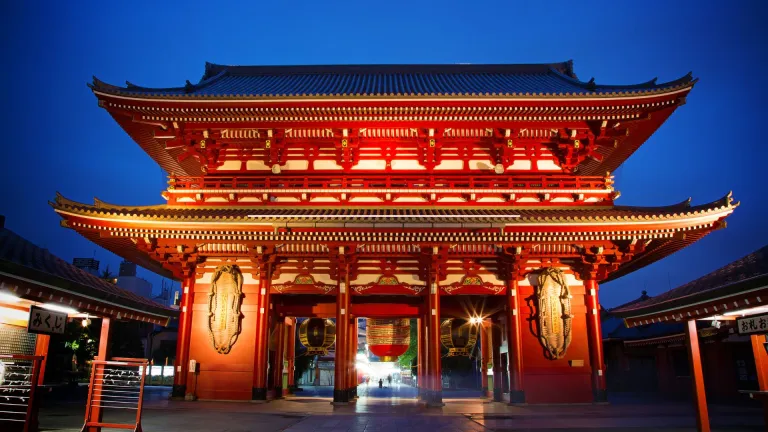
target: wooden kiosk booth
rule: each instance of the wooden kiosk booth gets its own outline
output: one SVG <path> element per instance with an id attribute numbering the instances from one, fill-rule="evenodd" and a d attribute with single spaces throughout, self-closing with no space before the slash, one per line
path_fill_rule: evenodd
<path id="1" fill-rule="evenodd" d="M 697 415 L 697 426 L 700 431 L 710 431 L 705 384 L 696 321 L 710 322 L 714 325 L 725 324 L 733 328 L 734 333 L 749 337 L 751 340 L 759 387 L 758 391 L 744 391 L 754 398 L 762 401 L 767 427 L 768 423 L 768 319 L 768 245 L 698 279 L 647 300 L 612 310 L 612 314 L 624 318 L 625 324 L 630 327 L 662 322 L 686 322 L 686 341 L 689 357 L 694 399 Z"/>
<path id="2" fill-rule="evenodd" d="M 165 326 L 179 313 L 125 290 L 69 264 L 4 227 L 4 217 L 0 215 L 0 330 L 7 352 L 0 352 L 0 388 L 4 397 L 0 399 L 0 430 L 37 431 L 37 419 L 35 399 L 38 387 L 44 381 L 50 335 L 63 333 L 68 320 L 82 320 L 86 326 L 90 320 L 102 319 L 96 363 L 108 361 L 111 323 L 116 320 L 133 320 Z M 89 409 L 90 421 L 101 417 L 101 409 Z"/>

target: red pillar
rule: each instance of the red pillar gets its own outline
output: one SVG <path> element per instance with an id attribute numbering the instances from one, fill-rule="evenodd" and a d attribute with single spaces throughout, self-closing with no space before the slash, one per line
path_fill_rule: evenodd
<path id="1" fill-rule="evenodd" d="M 176 353 L 174 363 L 175 363 L 174 380 L 171 396 L 175 398 L 184 398 L 187 392 L 186 390 L 188 374 L 189 353 L 191 336 L 193 306 L 194 300 L 194 292 L 195 278 L 194 272 L 182 281 L 182 292 L 179 311 L 180 310 L 177 339 Z"/>
<path id="2" fill-rule="evenodd" d="M 349 320 L 349 327 L 348 362 L 347 360 L 348 367 L 347 382 L 349 397 L 350 401 L 356 397 L 357 383 L 356 358 L 357 350 L 357 317 L 351 317 Z"/>
<path id="3" fill-rule="evenodd" d="M 334 386 L 333 403 L 336 404 L 348 403 L 347 369 L 348 345 L 349 322 L 348 324 L 349 298 L 347 280 L 346 276 L 339 282 L 338 287 L 336 311 L 336 340 L 334 370 Z"/>
<path id="4" fill-rule="evenodd" d="M 701 432 L 709 432 L 710 428 L 706 398 L 706 394 L 701 361 L 697 329 L 695 320 L 688 320 L 687 325 L 686 338 L 690 364 L 694 400 L 697 414 L 697 430 Z"/>
<path id="5" fill-rule="evenodd" d="M 423 318 L 416 318 L 417 334 L 417 369 L 416 380 L 418 391 L 418 395 L 421 399 L 423 385 L 424 365 L 424 345 L 422 342 L 422 337 L 424 333 L 422 328 Z"/>
<path id="6" fill-rule="evenodd" d="M 502 337 L 501 336 L 501 329 L 499 325 L 491 325 L 491 331 L 490 344 L 492 352 L 493 366 L 493 400 L 497 402 L 503 402 L 503 378 L 501 366 L 501 357 L 500 350 Z"/>
<path id="7" fill-rule="evenodd" d="M 489 332 L 492 324 L 488 319 L 484 319 L 479 329 L 480 334 L 481 358 L 481 366 L 480 370 L 481 378 L 481 386 L 483 397 L 489 396 L 488 377 L 487 373 L 489 364 L 492 357 L 491 354 Z"/>
<path id="8" fill-rule="evenodd" d="M 285 334 L 285 318 L 276 315 L 275 330 L 275 349 L 274 368 L 272 371 L 274 387 L 274 398 L 282 398 L 283 394 L 283 378 L 285 343 L 286 339 Z"/>
<path id="9" fill-rule="evenodd" d="M 108 360 L 108 348 L 110 340 L 111 330 L 111 318 L 105 316 L 102 320 L 99 343 L 96 360 Z M 91 406 L 90 416 L 85 419 L 86 422 L 102 422 L 102 407 L 96 404 Z M 101 400 L 101 386 L 91 389 L 93 400 Z M 98 375 L 103 375 L 103 365 L 95 365 L 96 370 L 92 372 Z M 101 427 L 90 427 L 88 432 L 101 432 Z"/>
<path id="10" fill-rule="evenodd" d="M 428 310 L 427 314 L 428 318 L 428 360 L 430 367 L 431 383 L 427 397 L 428 406 L 436 407 L 445 405 L 442 401 L 441 351 L 440 330 L 441 319 L 440 316 L 440 290 L 436 281 L 430 280 L 430 290 L 428 296 Z"/>
<path id="11" fill-rule="evenodd" d="M 518 283 L 517 279 L 511 278 L 508 282 L 508 286 L 506 323 L 508 346 L 508 369 L 510 392 L 510 404 L 514 404 L 525 403 L 525 397 L 523 381 L 523 362 L 522 333 L 523 325 L 521 321 L 520 305 L 522 300 L 519 294 Z"/>
<path id="12" fill-rule="evenodd" d="M 288 394 L 292 394 L 292 390 L 295 386 L 295 354 L 296 332 L 297 327 L 296 324 L 296 319 L 292 317 L 288 319 L 290 323 L 286 327 L 286 354 L 288 378 L 287 377 L 288 390 Z"/>
<path id="13" fill-rule="evenodd" d="M 598 298 L 598 285 L 595 280 L 589 279 L 584 282 L 586 294 L 588 343 L 590 352 L 590 364 L 592 372 L 592 378 L 593 396 L 595 402 L 607 402 L 607 397 L 606 384 L 604 371 L 605 371 L 600 315 L 600 308 Z"/>
<path id="14" fill-rule="evenodd" d="M 751 338 L 753 353 L 755 362 L 758 381 L 760 391 L 768 391 L 768 354 L 763 344 L 766 342 L 766 335 L 752 335 Z M 768 399 L 764 398 L 762 400 L 764 415 L 765 426 L 768 427 Z"/>
<path id="15" fill-rule="evenodd" d="M 420 323 L 420 338 L 421 348 L 420 352 L 421 356 L 421 376 L 419 379 L 419 396 L 422 400 L 426 400 L 428 394 L 431 388 L 431 379 L 432 373 L 429 360 L 428 323 L 426 312 L 421 314 Z M 424 310 L 428 309 L 427 301 L 425 299 Z"/>
<path id="16" fill-rule="evenodd" d="M 269 307 L 270 303 L 270 282 L 267 265 L 262 265 L 260 270 L 259 281 L 259 294 L 257 302 L 258 309 L 256 319 L 254 366 L 252 394 L 252 400 L 267 401 L 267 395 L 269 348 L 269 317 L 270 311 Z"/>
<path id="17" fill-rule="evenodd" d="M 37 334 L 35 346 L 34 356 L 43 356 L 43 359 L 41 363 L 38 378 L 38 385 L 43 385 L 49 347 L 50 340 L 50 336 L 42 334 Z"/>

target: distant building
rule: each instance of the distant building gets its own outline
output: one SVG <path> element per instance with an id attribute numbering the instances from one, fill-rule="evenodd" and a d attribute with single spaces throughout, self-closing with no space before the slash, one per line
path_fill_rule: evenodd
<path id="1" fill-rule="evenodd" d="M 117 285 L 124 289 L 146 298 L 151 299 L 152 297 L 152 284 L 145 279 L 135 276 L 119 276 L 117 279 Z"/>
<path id="2" fill-rule="evenodd" d="M 172 306 L 174 301 L 172 297 L 172 284 L 167 284 L 163 279 L 161 289 L 161 293 L 155 296 L 151 299 L 156 302 L 165 306 Z"/>
<path id="3" fill-rule="evenodd" d="M 136 269 L 137 267 L 135 263 L 125 260 L 120 263 L 119 272 L 118 277 L 126 276 L 136 276 Z"/>
<path id="4" fill-rule="evenodd" d="M 81 269 L 95 276 L 99 276 L 99 271 L 100 261 L 93 258 L 74 258 L 72 264 L 76 267 Z"/>

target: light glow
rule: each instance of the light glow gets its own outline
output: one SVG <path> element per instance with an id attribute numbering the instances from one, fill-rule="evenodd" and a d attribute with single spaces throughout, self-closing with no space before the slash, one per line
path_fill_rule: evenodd
<path id="1" fill-rule="evenodd" d="M 470 317 L 469 322 L 474 325 L 478 325 L 482 323 L 482 318 L 474 316 L 475 317 Z"/>
<path id="2" fill-rule="evenodd" d="M 15 303 L 20 302 L 21 298 L 17 296 L 7 292 L 0 292 L 0 301 L 2 301 L 10 303 Z"/>
<path id="3" fill-rule="evenodd" d="M 727 312 L 722 315 L 727 316 L 742 316 L 752 315 L 760 313 L 768 312 L 768 306 L 759 306 L 756 307 Z"/>
<path id="4" fill-rule="evenodd" d="M 42 307 L 42 308 L 54 311 L 70 314 L 77 314 L 80 313 L 76 310 L 72 308 L 59 305 L 57 304 L 47 303 L 40 306 Z"/>
<path id="5" fill-rule="evenodd" d="M 3 322 L 4 320 L 21 321 L 27 322 L 29 317 L 29 312 L 16 309 L 8 308 L 4 307 L 0 307 L 0 322 Z"/>

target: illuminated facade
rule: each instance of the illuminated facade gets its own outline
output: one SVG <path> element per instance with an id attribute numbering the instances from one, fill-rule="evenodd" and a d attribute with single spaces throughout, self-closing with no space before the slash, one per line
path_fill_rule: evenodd
<path id="1" fill-rule="evenodd" d="M 205 399 L 264 399 L 282 394 L 281 381 L 268 375 L 290 355 L 293 317 L 336 318 L 335 402 L 354 397 L 355 319 L 419 318 L 419 381 L 423 396 L 432 406 L 441 404 L 440 324 L 447 318 L 481 317 L 487 325 L 481 337 L 491 339 L 496 399 L 508 387 L 510 402 L 587 402 L 606 398 L 597 284 L 620 277 L 687 246 L 719 227 L 735 207 L 729 197 L 694 207 L 688 201 L 668 207 L 617 207 L 612 172 L 645 142 L 684 100 L 696 81 L 689 75 L 668 83 L 608 86 L 578 80 L 570 62 L 554 64 L 514 65 L 224 66 L 207 64 L 201 82 L 174 88 L 117 87 L 95 80 L 91 87 L 100 105 L 170 176 L 163 206 L 135 206 L 77 203 L 58 196 L 52 205 L 68 227 L 117 254 L 165 276 L 183 281 L 175 393 L 192 392 Z M 239 290 L 229 283 L 223 295 L 212 279 L 224 267 L 243 275 Z M 210 334 L 238 334 L 228 353 L 216 352 Z M 201 364 L 196 386 L 192 390 L 187 367 L 191 358 Z M 504 354 L 509 367 L 501 369 Z"/>

